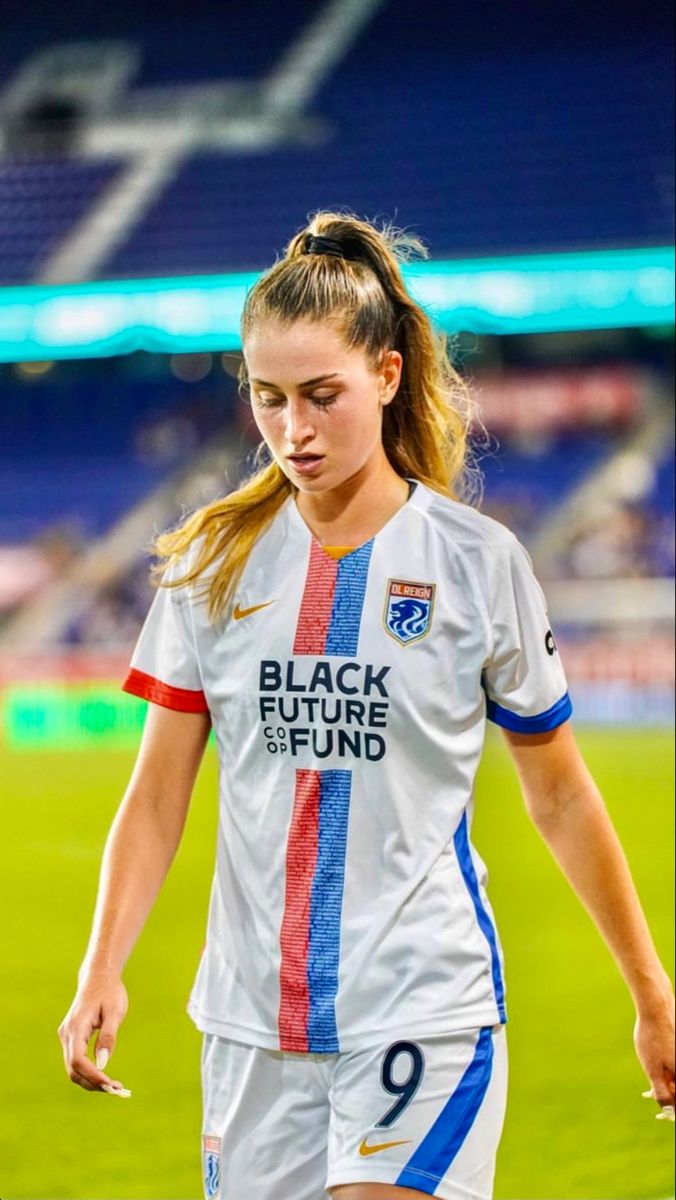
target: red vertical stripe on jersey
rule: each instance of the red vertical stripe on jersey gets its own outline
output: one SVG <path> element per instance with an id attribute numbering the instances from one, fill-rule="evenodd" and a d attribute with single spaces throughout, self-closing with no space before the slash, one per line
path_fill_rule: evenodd
<path id="1" fill-rule="evenodd" d="M 312 889 L 318 854 L 321 789 L 320 772 L 300 768 L 296 773 L 295 799 L 287 845 L 285 906 L 281 930 L 280 1009 L 279 1016 L 280 1050 L 308 1052 L 308 1020 L 310 1009 L 310 995 L 307 966 L 309 950 Z"/>
<path id="2" fill-rule="evenodd" d="M 320 545 L 313 539 L 304 593 L 300 609 L 293 653 L 299 655 L 324 655 L 327 636 L 330 624 L 339 566 L 339 562 L 326 555 Z"/>

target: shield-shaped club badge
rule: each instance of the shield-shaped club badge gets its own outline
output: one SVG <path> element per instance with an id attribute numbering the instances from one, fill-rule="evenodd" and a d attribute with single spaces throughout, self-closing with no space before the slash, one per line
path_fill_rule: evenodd
<path id="1" fill-rule="evenodd" d="M 436 585 L 405 580 L 390 579 L 387 588 L 384 617 L 384 624 L 388 633 L 403 645 L 419 640 L 429 633 L 432 623 Z"/>

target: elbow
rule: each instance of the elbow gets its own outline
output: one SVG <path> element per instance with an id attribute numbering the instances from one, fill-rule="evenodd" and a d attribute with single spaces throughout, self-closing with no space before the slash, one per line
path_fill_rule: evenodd
<path id="1" fill-rule="evenodd" d="M 540 834 L 545 838 L 559 826 L 566 808 L 564 798 L 553 794 L 533 796 L 524 792 L 524 802 L 531 821 Z"/>
<path id="2" fill-rule="evenodd" d="M 585 809 L 595 808 L 603 803 L 594 785 L 590 785 L 588 780 L 582 780 L 575 786 L 556 786 L 546 791 L 535 794 L 524 793 L 524 799 L 531 821 L 544 839 L 548 841 L 564 825 L 575 819 Z"/>
<path id="3" fill-rule="evenodd" d="M 178 845 L 186 822 L 190 799 L 190 793 L 181 789 L 162 786 L 161 782 L 146 781 L 129 787 L 118 812 L 115 823 L 135 831 L 136 835 L 155 842 L 160 842 L 174 848 Z"/>

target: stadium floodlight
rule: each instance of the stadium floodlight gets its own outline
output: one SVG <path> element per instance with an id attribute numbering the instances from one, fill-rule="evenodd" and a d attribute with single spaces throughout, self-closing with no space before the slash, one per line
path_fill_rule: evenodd
<path id="1" fill-rule="evenodd" d="M 441 329 L 450 333 L 515 334 L 674 324 L 675 248 L 657 248 L 549 254 L 412 263 L 403 267 L 407 285 Z M 239 319 L 245 295 L 258 277 L 257 272 L 224 275 L 97 282 L 54 286 L 10 287 L 0 290 L 0 361 L 9 362 L 100 357 L 126 354 L 138 350 L 172 354 L 238 350 L 240 346 Z"/>

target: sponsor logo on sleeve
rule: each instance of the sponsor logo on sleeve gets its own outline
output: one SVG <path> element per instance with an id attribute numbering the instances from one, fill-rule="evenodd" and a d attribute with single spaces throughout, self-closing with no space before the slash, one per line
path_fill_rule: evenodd
<path id="1" fill-rule="evenodd" d="M 552 656 L 557 653 L 558 649 L 552 630 L 550 628 L 545 635 L 545 645 L 548 655 Z"/>
<path id="2" fill-rule="evenodd" d="M 383 620 L 386 631 L 401 644 L 405 645 L 423 638 L 430 632 L 433 615 L 436 585 L 407 580 L 391 579 L 388 582 Z"/>

